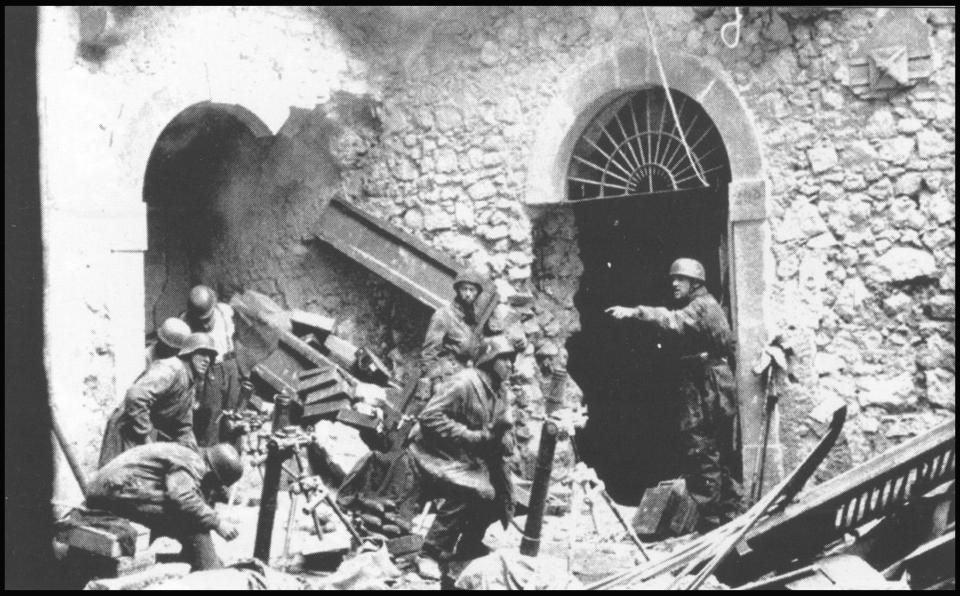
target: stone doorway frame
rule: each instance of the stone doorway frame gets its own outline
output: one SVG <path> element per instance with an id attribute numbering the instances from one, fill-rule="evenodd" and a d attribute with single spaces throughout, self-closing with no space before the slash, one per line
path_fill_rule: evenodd
<path id="1" fill-rule="evenodd" d="M 750 364 L 767 343 L 770 308 L 767 289 L 772 285 L 774 262 L 770 248 L 768 183 L 759 138 L 752 117 L 726 73 L 719 72 L 698 58 L 678 52 L 667 52 L 660 56 L 669 86 L 696 100 L 712 119 L 723 139 L 730 163 L 731 179 L 728 189 L 728 258 L 733 327 L 737 343 L 737 397 L 740 407 L 744 480 L 747 491 L 752 480 L 752 468 L 762 439 L 764 400 L 762 383 L 752 372 Z M 564 204 L 567 193 L 566 173 L 575 144 L 592 119 L 615 98 L 623 93 L 662 85 L 653 53 L 644 46 L 605 50 L 565 77 L 568 81 L 541 115 L 533 130 L 538 130 L 528 161 L 524 201 L 530 207 Z M 767 484 L 782 477 L 782 452 L 777 416 L 773 415 L 767 454 Z"/>

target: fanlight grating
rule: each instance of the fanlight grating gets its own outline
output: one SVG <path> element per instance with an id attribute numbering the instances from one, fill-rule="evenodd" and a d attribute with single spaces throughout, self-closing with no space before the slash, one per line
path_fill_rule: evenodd
<path id="1" fill-rule="evenodd" d="M 680 124 L 674 122 L 663 88 L 653 88 L 622 96 L 601 112 L 587 128 L 574 149 L 568 173 L 568 190 L 570 199 L 609 198 L 640 195 L 657 192 L 703 188 L 730 180 L 729 164 L 720 134 L 707 114 L 697 102 L 675 90 L 671 91 Z M 691 150 L 684 148 L 684 140 Z"/>

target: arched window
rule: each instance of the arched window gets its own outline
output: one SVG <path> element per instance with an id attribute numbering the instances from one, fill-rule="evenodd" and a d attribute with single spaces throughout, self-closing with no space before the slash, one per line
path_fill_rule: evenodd
<path id="1" fill-rule="evenodd" d="M 730 180 L 730 170 L 725 149 L 719 132 L 710 118 L 698 103 L 679 91 L 670 90 L 679 121 L 675 122 L 663 88 L 657 87 L 624 94 L 599 113 L 585 130 L 574 149 L 568 172 L 568 199 L 575 200 L 630 196 L 667 191 L 687 190 L 716 185 Z"/>

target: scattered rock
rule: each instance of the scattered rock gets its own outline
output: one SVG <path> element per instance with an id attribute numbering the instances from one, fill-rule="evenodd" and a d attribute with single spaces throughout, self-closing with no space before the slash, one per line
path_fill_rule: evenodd
<path id="1" fill-rule="evenodd" d="M 889 313 L 894 315 L 906 313 L 909 313 L 913 303 L 913 300 L 907 295 L 902 292 L 896 292 L 883 301 L 884 306 Z"/>
<path id="2" fill-rule="evenodd" d="M 800 282 L 809 289 L 818 289 L 826 287 L 827 283 L 827 266 L 822 258 L 818 256 L 810 256 L 801 260 L 798 270 Z"/>
<path id="3" fill-rule="evenodd" d="M 901 196 L 894 200 L 890 206 L 889 213 L 890 223 L 899 228 L 907 227 L 919 230 L 925 227 L 927 221 L 914 202 L 908 198 Z"/>
<path id="4" fill-rule="evenodd" d="M 860 429 L 864 432 L 872 434 L 878 432 L 880 428 L 880 424 L 878 420 L 874 418 L 866 416 L 860 416 L 858 419 Z"/>
<path id="5" fill-rule="evenodd" d="M 871 137 L 889 138 L 896 134 L 896 123 L 892 112 L 887 109 L 879 109 L 874 112 L 869 120 L 866 134 Z"/>
<path id="6" fill-rule="evenodd" d="M 879 150 L 879 158 L 897 165 L 902 165 L 906 163 L 912 153 L 915 143 L 913 138 L 907 137 L 897 137 L 881 143 Z"/>
<path id="7" fill-rule="evenodd" d="M 814 367 L 819 376 L 823 376 L 832 375 L 843 371 L 846 367 L 846 363 L 843 358 L 837 355 L 829 353 L 819 352 L 814 359 Z"/>
<path id="8" fill-rule="evenodd" d="M 456 202 L 455 211 L 455 218 L 457 225 L 467 228 L 471 228 L 475 225 L 474 210 L 472 203 L 464 200 Z"/>
<path id="9" fill-rule="evenodd" d="M 509 235 L 509 228 L 505 223 L 500 225 L 484 227 L 481 231 L 481 234 L 488 239 L 494 241 L 505 238 Z"/>
<path id="10" fill-rule="evenodd" d="M 807 155 L 811 168 L 814 173 L 821 173 L 830 169 L 838 163 L 838 156 L 835 149 L 832 145 L 823 145 L 807 151 Z"/>
<path id="11" fill-rule="evenodd" d="M 936 320 L 955 320 L 955 297 L 946 295 L 937 295 L 930 299 L 926 306 L 925 310 L 930 318 Z"/>
<path id="12" fill-rule="evenodd" d="M 439 130 L 446 132 L 459 127 L 463 124 L 463 117 L 460 110 L 451 106 L 442 106 L 436 110 L 436 125 Z"/>
<path id="13" fill-rule="evenodd" d="M 936 157 L 948 152 L 951 147 L 937 131 L 925 130 L 917 133 L 916 138 L 918 153 L 921 158 L 927 158 Z"/>
<path id="14" fill-rule="evenodd" d="M 818 209 L 812 204 L 805 201 L 802 201 L 788 211 L 783 221 L 777 229 L 776 234 L 778 241 L 784 242 L 792 240 L 810 238 L 825 233 L 829 231 L 826 223 L 821 216 Z"/>
<path id="15" fill-rule="evenodd" d="M 951 411 L 955 411 L 956 388 L 955 385 L 955 373 L 951 371 L 943 369 L 934 369 L 925 372 L 926 388 L 926 400 L 933 404 Z"/>
<path id="16" fill-rule="evenodd" d="M 921 174 L 916 172 L 910 172 L 903 175 L 898 178 L 895 187 L 898 195 L 914 196 L 922 189 L 923 178 Z"/>
<path id="17" fill-rule="evenodd" d="M 837 245 L 837 241 L 833 234 L 828 230 L 826 232 L 813 237 L 807 243 L 807 247 L 815 249 L 820 249 L 829 248 Z"/>
<path id="18" fill-rule="evenodd" d="M 407 158 L 400 158 L 393 161 L 391 169 L 395 177 L 403 181 L 412 181 L 416 179 L 418 174 L 417 169 Z"/>
<path id="19" fill-rule="evenodd" d="M 913 134 L 920 130 L 923 126 L 922 122 L 918 119 L 914 118 L 903 118 L 897 124 L 897 131 L 903 134 Z"/>
<path id="20" fill-rule="evenodd" d="M 496 189 L 490 180 L 482 180 L 468 187 L 467 192 L 471 199 L 475 201 L 492 198 L 496 193 Z"/>
<path id="21" fill-rule="evenodd" d="M 907 401 L 914 389 L 913 377 L 911 373 L 904 373 L 891 378 L 862 378 L 857 380 L 858 400 L 862 407 L 877 406 L 892 409 L 902 407 Z"/>
<path id="22" fill-rule="evenodd" d="M 955 280 L 955 271 L 954 267 L 949 267 L 940 279 L 939 281 L 939 285 L 941 289 L 951 291 L 956 291 Z"/>
<path id="23" fill-rule="evenodd" d="M 453 219 L 450 214 L 443 210 L 439 209 L 433 209 L 425 216 L 423 224 L 426 229 L 432 231 L 451 228 L 453 225 Z"/>
<path id="24" fill-rule="evenodd" d="M 422 228 L 424 221 L 423 213 L 417 208 L 407 210 L 404 216 L 404 223 L 409 229 L 418 230 Z"/>
<path id="25" fill-rule="evenodd" d="M 833 110 L 841 110 L 844 106 L 844 102 L 843 95 L 837 91 L 828 88 L 821 90 L 821 96 L 823 103 Z"/>
<path id="26" fill-rule="evenodd" d="M 922 211 L 934 219 L 938 224 L 943 225 L 948 223 L 955 218 L 955 202 L 944 193 L 921 193 L 920 203 Z"/>
<path id="27" fill-rule="evenodd" d="M 916 359 L 916 365 L 922 370 L 926 370 L 938 368 L 944 368 L 952 371 L 955 370 L 955 346 L 947 342 L 938 334 L 933 334 L 926 338 L 924 345 L 919 349 Z"/>
<path id="28" fill-rule="evenodd" d="M 435 167 L 437 171 L 447 173 L 453 172 L 458 170 L 458 159 L 456 154 L 451 148 L 443 148 L 437 151 L 435 159 Z"/>
<path id="29" fill-rule="evenodd" d="M 862 311 L 863 303 L 873 295 L 858 277 L 854 277 L 847 280 L 844 284 L 835 302 L 834 307 L 836 311 L 839 315 L 849 319 L 855 316 Z"/>
<path id="30" fill-rule="evenodd" d="M 482 47 L 480 55 L 480 61 L 486 66 L 492 66 L 496 64 L 500 61 L 501 55 L 500 51 L 496 43 L 491 40 L 487 40 Z"/>
<path id="31" fill-rule="evenodd" d="M 843 160 L 845 165 L 863 165 L 874 161 L 879 158 L 879 154 L 868 141 L 862 140 L 857 140 L 849 143 L 841 149 Z"/>
<path id="32" fill-rule="evenodd" d="M 937 272 L 935 259 L 929 252 L 915 248 L 903 247 L 895 247 L 884 254 L 871 266 L 867 268 L 868 278 L 877 283 L 902 282 L 924 277 L 933 277 Z"/>
<path id="33" fill-rule="evenodd" d="M 530 276 L 531 271 L 529 266 L 522 267 L 511 267 L 508 271 L 508 276 L 511 281 L 518 281 L 528 279 Z"/>

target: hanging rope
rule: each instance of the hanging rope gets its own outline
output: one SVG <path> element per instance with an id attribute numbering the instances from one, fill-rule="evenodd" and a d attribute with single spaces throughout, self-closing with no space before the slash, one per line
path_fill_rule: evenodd
<path id="1" fill-rule="evenodd" d="M 739 7 L 735 7 L 735 20 L 725 24 L 721 27 L 720 34 L 721 39 L 726 46 L 731 49 L 736 48 L 739 43 L 740 38 L 742 15 Z M 730 27 L 735 27 L 734 39 L 732 43 L 727 41 L 727 32 Z"/>
<path id="2" fill-rule="evenodd" d="M 663 88 L 682 144 L 685 150 L 687 156 L 699 180 L 705 187 L 709 185 L 702 172 L 700 166 L 694 157 L 691 149 L 688 144 L 675 107 L 666 76 L 661 60 L 648 13 L 648 9 L 645 5 L 643 9 L 652 48 L 657 65 Z"/>

